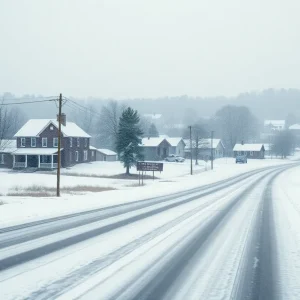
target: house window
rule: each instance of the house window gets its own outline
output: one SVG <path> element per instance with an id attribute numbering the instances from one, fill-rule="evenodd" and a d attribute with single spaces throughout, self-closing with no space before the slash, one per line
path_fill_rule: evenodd
<path id="1" fill-rule="evenodd" d="M 88 151 L 86 150 L 84 150 L 84 161 L 87 161 L 88 157 Z"/>
<path id="2" fill-rule="evenodd" d="M 157 155 L 160 156 L 160 148 L 158 146 L 157 151 Z"/>
<path id="3" fill-rule="evenodd" d="M 26 142 L 25 138 L 21 138 L 21 147 L 25 147 L 25 142 Z"/>
<path id="4" fill-rule="evenodd" d="M 75 161 L 78 162 L 79 158 L 79 153 L 77 150 L 75 153 Z"/>
<path id="5" fill-rule="evenodd" d="M 88 139 L 86 137 L 85 139 L 85 147 L 87 147 L 88 143 Z"/>
<path id="6" fill-rule="evenodd" d="M 4 164 L 4 154 L 1 154 L 0 157 L 0 164 Z"/>
<path id="7" fill-rule="evenodd" d="M 70 138 L 70 146 L 71 148 L 73 144 L 73 140 L 71 136 Z"/>
<path id="8" fill-rule="evenodd" d="M 94 157 L 94 151 L 91 151 L 91 156 Z"/>
<path id="9" fill-rule="evenodd" d="M 69 161 L 72 162 L 72 152 L 69 152 Z"/>
<path id="10" fill-rule="evenodd" d="M 31 147 L 36 147 L 36 139 L 37 138 L 33 137 L 31 139 Z"/>
<path id="11" fill-rule="evenodd" d="M 47 147 L 47 137 L 43 137 L 42 140 L 42 147 Z"/>
<path id="12" fill-rule="evenodd" d="M 254 152 L 252 151 L 250 151 L 250 156 L 253 156 L 254 154 Z"/>
<path id="13" fill-rule="evenodd" d="M 58 146 L 58 137 L 54 137 L 56 138 L 53 138 L 53 147 L 57 148 Z"/>
<path id="14" fill-rule="evenodd" d="M 80 147 L 80 140 L 81 139 L 77 138 L 77 147 Z"/>

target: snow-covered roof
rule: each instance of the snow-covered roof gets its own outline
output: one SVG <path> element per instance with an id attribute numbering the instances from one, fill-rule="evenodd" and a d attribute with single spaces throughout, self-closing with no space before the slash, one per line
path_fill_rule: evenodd
<path id="1" fill-rule="evenodd" d="M 19 148 L 12 154 L 17 155 L 49 155 L 54 154 L 58 152 L 58 149 L 56 148 Z M 64 148 L 61 148 L 61 152 L 63 149 Z"/>
<path id="2" fill-rule="evenodd" d="M 144 117 L 149 118 L 153 120 L 156 120 L 161 118 L 162 116 L 162 114 L 144 114 Z"/>
<path id="3" fill-rule="evenodd" d="M 168 140 L 162 137 L 151 137 L 149 138 L 144 138 L 143 137 L 141 146 L 148 147 L 155 147 L 159 146 L 165 139 L 166 141 Z"/>
<path id="4" fill-rule="evenodd" d="M 39 135 L 48 125 L 52 124 L 57 128 L 58 128 L 58 124 L 57 120 L 52 119 L 30 119 L 15 135 L 15 137 L 32 137 L 39 136 Z M 90 137 L 90 135 L 88 134 L 83 130 L 76 124 L 72 122 L 66 122 L 66 126 L 62 125 L 61 128 L 62 132 L 64 136 L 73 137 Z"/>
<path id="5" fill-rule="evenodd" d="M 93 146 L 90 145 L 89 148 L 91 150 L 97 150 L 97 148 Z"/>
<path id="6" fill-rule="evenodd" d="M 211 139 L 207 138 L 208 139 L 204 139 L 200 140 L 199 144 L 199 148 L 211 148 Z M 220 143 L 221 143 L 222 147 L 225 148 L 221 140 L 222 139 L 213 139 L 213 149 L 217 148 Z"/>
<path id="7" fill-rule="evenodd" d="M 300 124 L 295 124 L 293 125 L 292 125 L 288 128 L 291 130 L 300 130 Z"/>
<path id="8" fill-rule="evenodd" d="M 17 141 L 15 140 L 10 140 L 4 139 L 6 140 L 1 140 L 0 143 L 0 152 L 9 153 L 11 153 L 17 150 Z"/>
<path id="9" fill-rule="evenodd" d="M 262 144 L 236 144 L 233 149 L 233 151 L 261 151 L 262 147 L 264 147 L 264 145 Z"/>
<path id="10" fill-rule="evenodd" d="M 199 141 L 198 148 L 201 149 L 211 149 L 211 139 L 209 138 L 205 138 L 207 139 L 202 139 Z M 213 139 L 213 149 L 216 149 L 221 142 L 222 147 L 225 148 L 225 147 L 222 142 L 221 139 Z M 187 149 L 190 149 L 190 140 L 186 139 L 184 140 Z M 195 148 L 196 148 L 196 143 L 194 139 L 192 142 L 192 147 Z"/>
<path id="11" fill-rule="evenodd" d="M 182 138 L 178 137 L 170 138 L 169 137 L 165 139 L 170 143 L 170 145 L 173 147 L 177 147 L 178 143 L 179 144 L 182 140 L 185 145 L 185 143 Z"/>
<path id="12" fill-rule="evenodd" d="M 265 120 L 264 123 L 265 126 L 271 125 L 276 127 L 279 126 L 284 127 L 285 125 L 285 120 Z"/>
<path id="13" fill-rule="evenodd" d="M 110 156 L 117 155 L 117 153 L 111 150 L 107 149 L 97 149 L 97 151 L 105 155 Z"/>

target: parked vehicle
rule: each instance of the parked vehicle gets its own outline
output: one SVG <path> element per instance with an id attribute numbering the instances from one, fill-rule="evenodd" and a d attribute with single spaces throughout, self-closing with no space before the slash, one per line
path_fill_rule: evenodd
<path id="1" fill-rule="evenodd" d="M 185 160 L 186 159 L 182 157 L 174 154 L 172 154 L 168 156 L 165 158 L 165 161 L 172 162 L 184 162 Z"/>
<path id="2" fill-rule="evenodd" d="M 240 155 L 236 157 L 236 163 L 247 163 L 247 156 L 245 155 Z"/>

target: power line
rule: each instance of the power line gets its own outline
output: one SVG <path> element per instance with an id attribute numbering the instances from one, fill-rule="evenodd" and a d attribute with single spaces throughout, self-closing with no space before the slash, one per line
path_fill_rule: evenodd
<path id="1" fill-rule="evenodd" d="M 29 101 L 21 102 L 5 103 L 1 103 L 0 106 L 16 105 L 28 104 L 35 103 L 49 102 L 54 101 L 58 101 L 58 99 L 47 99 L 49 100 L 43 99 L 45 100 L 39 100 Z"/>
<path id="2" fill-rule="evenodd" d="M 88 112 L 89 113 L 94 114 L 96 116 L 101 117 L 101 114 L 89 108 L 79 104 L 76 102 L 70 99 L 66 98 L 64 99 L 68 101 L 66 105 L 71 108 L 74 109 L 76 109 L 84 113 Z"/>

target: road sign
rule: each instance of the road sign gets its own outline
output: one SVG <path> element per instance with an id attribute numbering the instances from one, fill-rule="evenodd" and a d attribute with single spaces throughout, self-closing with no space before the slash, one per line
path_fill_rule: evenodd
<path id="1" fill-rule="evenodd" d="M 159 171 L 159 172 L 163 171 L 163 163 L 151 162 L 141 161 L 143 162 L 137 162 L 137 171 Z"/>

